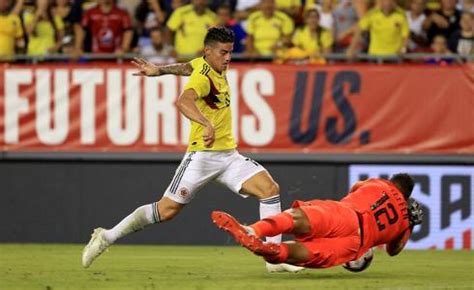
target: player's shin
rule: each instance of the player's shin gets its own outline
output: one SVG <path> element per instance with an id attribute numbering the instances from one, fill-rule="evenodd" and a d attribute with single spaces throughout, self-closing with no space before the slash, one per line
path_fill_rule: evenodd
<path id="1" fill-rule="evenodd" d="M 250 226 L 258 237 L 278 237 L 280 240 L 276 242 L 268 239 L 266 240 L 271 242 L 276 243 L 281 242 L 281 234 L 284 233 L 290 233 L 294 226 L 294 223 L 292 215 L 286 212 L 283 212 L 278 214 L 261 220 L 251 225 Z"/>
<path id="2" fill-rule="evenodd" d="M 276 195 L 271 197 L 263 199 L 260 200 L 260 219 L 264 219 L 278 214 L 281 213 L 281 207 L 280 196 Z M 279 233 L 275 234 L 269 235 L 263 234 L 260 236 L 266 236 L 268 242 L 279 243 L 281 242 L 281 235 L 282 234 Z"/>
<path id="3" fill-rule="evenodd" d="M 115 226 L 111 229 L 104 232 L 104 238 L 110 243 L 114 243 L 118 239 L 131 233 L 138 231 L 142 229 L 146 226 L 155 223 L 160 222 L 160 218 L 159 213 L 157 209 L 156 203 L 144 205 L 138 208 Z"/>

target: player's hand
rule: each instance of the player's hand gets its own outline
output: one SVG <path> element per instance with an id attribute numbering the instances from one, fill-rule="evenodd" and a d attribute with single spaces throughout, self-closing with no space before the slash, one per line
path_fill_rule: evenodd
<path id="1" fill-rule="evenodd" d="M 421 224 L 423 220 L 424 212 L 421 206 L 415 199 L 411 198 L 409 198 L 408 203 L 408 208 L 410 224 L 413 226 L 416 225 Z"/>
<path id="2" fill-rule="evenodd" d="M 356 57 L 357 53 L 355 49 L 353 49 L 349 48 L 348 50 L 347 48 L 345 55 L 346 53 L 346 57 L 349 61 L 353 61 Z"/>
<path id="3" fill-rule="evenodd" d="M 204 144 L 206 148 L 208 148 L 212 147 L 215 140 L 215 133 L 213 125 L 209 123 L 209 124 L 205 126 L 203 136 Z"/>
<path id="4" fill-rule="evenodd" d="M 433 13 L 431 16 L 432 21 L 436 23 L 438 27 L 442 28 L 444 29 L 449 27 L 449 23 L 444 17 L 437 13 Z"/>
<path id="5" fill-rule="evenodd" d="M 138 74 L 137 72 L 132 75 L 139 76 L 157 76 L 161 75 L 160 69 L 159 66 L 155 65 L 152 63 L 142 58 L 134 58 L 134 59 L 131 63 L 136 66 L 139 70 Z"/>

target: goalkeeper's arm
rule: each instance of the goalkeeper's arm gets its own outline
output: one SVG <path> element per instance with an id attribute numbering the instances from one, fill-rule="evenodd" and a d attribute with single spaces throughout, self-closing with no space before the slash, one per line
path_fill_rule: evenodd
<path id="1" fill-rule="evenodd" d="M 421 224 L 423 220 L 424 212 L 420 204 L 413 198 L 409 198 L 408 203 L 408 210 L 410 226 L 398 237 L 394 240 L 386 245 L 386 251 L 390 256 L 394 256 L 400 253 L 406 245 L 415 225 Z"/>
<path id="2" fill-rule="evenodd" d="M 398 255 L 403 249 L 408 241 L 412 231 L 412 227 L 410 225 L 410 228 L 408 228 L 398 237 L 394 240 L 387 244 L 385 248 L 388 255 L 393 256 Z"/>

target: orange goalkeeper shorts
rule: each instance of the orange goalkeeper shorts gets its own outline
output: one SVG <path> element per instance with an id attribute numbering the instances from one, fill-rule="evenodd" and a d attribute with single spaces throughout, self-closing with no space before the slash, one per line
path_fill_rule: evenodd
<path id="1" fill-rule="evenodd" d="M 303 236 L 297 236 L 296 240 L 304 245 L 311 254 L 309 260 L 299 265 L 311 268 L 325 268 L 340 265 L 352 260 L 356 259 L 361 243 L 359 218 L 354 210 L 336 201 L 322 200 L 313 200 L 309 201 L 295 201 L 291 207 L 301 209 L 307 217 L 311 226 L 311 232 Z"/>

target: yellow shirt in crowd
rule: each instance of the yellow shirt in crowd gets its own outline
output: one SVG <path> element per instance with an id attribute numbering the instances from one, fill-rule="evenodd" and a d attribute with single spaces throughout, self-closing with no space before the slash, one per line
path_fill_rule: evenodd
<path id="1" fill-rule="evenodd" d="M 216 24 L 216 15 L 208 8 L 203 15 L 197 15 L 191 3 L 175 10 L 171 15 L 167 23 L 167 27 L 172 31 L 176 33 L 175 38 L 175 50 L 180 55 L 194 55 L 202 51 L 204 47 L 203 42 L 208 29 Z"/>
<path id="2" fill-rule="evenodd" d="M 283 9 L 295 7 L 300 7 L 301 5 L 301 1 L 299 0 L 276 0 L 275 2 L 277 9 Z"/>
<path id="3" fill-rule="evenodd" d="M 187 151 L 217 151 L 228 150 L 236 148 L 236 144 L 232 134 L 232 118 L 230 106 L 231 100 L 229 86 L 225 75 L 226 71 L 219 73 L 212 69 L 203 57 L 192 59 L 191 63 L 193 70 L 188 82 L 185 86 L 183 90 L 193 89 L 199 97 L 196 103 L 198 108 L 209 121 L 213 124 L 215 131 L 215 142 L 211 148 L 205 147 L 203 139 L 204 127 L 198 123 L 191 121 L 191 128 L 188 147 Z"/>
<path id="4" fill-rule="evenodd" d="M 379 9 L 371 9 L 359 22 L 359 26 L 363 31 L 368 30 L 370 33 L 370 41 L 368 53 L 374 55 L 390 55 L 397 54 L 400 50 L 403 44 L 403 42 L 409 35 L 409 26 L 404 11 L 398 8 L 388 16 Z"/>
<path id="5" fill-rule="evenodd" d="M 23 31 L 21 26 L 21 22 L 20 18 L 16 15 L 0 15 L 0 56 L 13 56 L 15 53 L 15 43 L 17 39 L 23 36 Z"/>
<path id="6" fill-rule="evenodd" d="M 276 10 L 271 18 L 266 18 L 260 10 L 252 13 L 249 17 L 247 23 L 247 33 L 253 36 L 255 49 L 262 55 L 273 55 L 273 46 L 279 42 L 283 36 L 288 36 L 294 31 L 294 24 L 292 19 L 284 13 Z"/>
<path id="7" fill-rule="evenodd" d="M 35 34 L 29 36 L 27 52 L 28 55 L 44 55 L 48 53 L 48 49 L 54 47 L 56 43 L 56 38 L 55 31 L 51 22 L 44 20 L 40 20 L 36 25 Z M 60 16 L 53 16 L 57 30 L 64 30 L 64 24 Z M 34 14 L 28 13 L 24 15 L 25 26 L 27 26 L 34 20 Z"/>
<path id="8" fill-rule="evenodd" d="M 293 36 L 292 41 L 293 45 L 302 49 L 309 54 L 321 53 L 322 48 L 327 48 L 332 46 L 333 42 L 333 37 L 331 32 L 326 29 L 321 28 L 320 34 L 315 37 L 315 35 L 311 33 L 310 29 L 306 26 L 297 30 Z"/>

